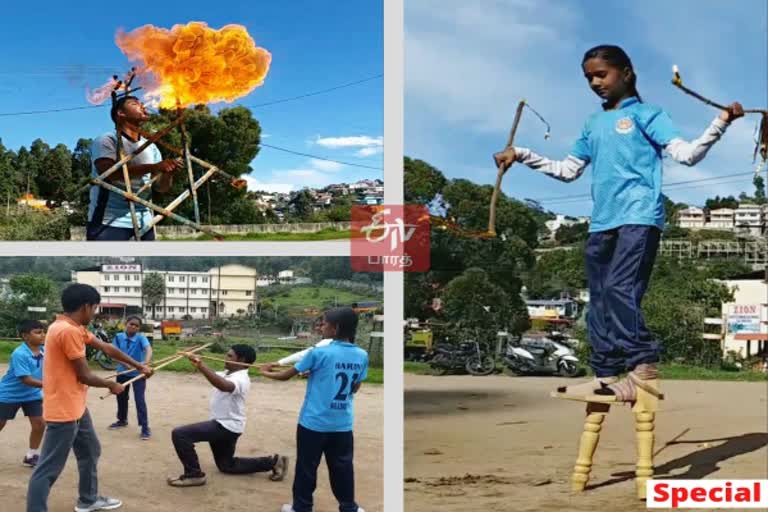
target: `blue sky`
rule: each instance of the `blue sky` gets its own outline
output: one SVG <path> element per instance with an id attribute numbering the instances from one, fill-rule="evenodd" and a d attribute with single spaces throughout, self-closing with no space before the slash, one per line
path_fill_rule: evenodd
<path id="1" fill-rule="evenodd" d="M 91 0 L 72 2 L 44 0 L 36 2 L 7 2 L 0 25 L 0 113 L 86 106 L 85 88 L 101 86 L 113 73 L 123 74 L 131 65 L 113 41 L 118 28 L 129 30 L 148 24 L 167 28 L 192 21 L 205 21 L 214 29 L 232 23 L 244 25 L 257 44 L 272 53 L 272 65 L 263 85 L 235 104 L 255 105 L 345 84 L 383 73 L 383 3 L 379 0 L 261 2 L 188 0 L 125 4 Z M 383 98 L 383 78 L 378 78 L 330 93 L 252 110 L 262 126 L 263 142 L 301 152 L 377 168 L 382 168 Z M 249 187 L 285 190 L 369 178 L 383 178 L 382 170 L 345 166 L 263 148 L 252 164 Z M 0 137 L 5 146 L 15 150 L 39 137 L 52 146 L 61 142 L 72 148 L 79 137 L 94 137 L 113 128 L 106 108 L 24 116 L 0 116 Z M 216 109 L 227 105 L 221 102 L 211 106 Z"/>
<path id="2" fill-rule="evenodd" d="M 493 184 L 496 172 L 491 155 L 505 145 L 517 102 L 523 97 L 552 124 L 552 137 L 545 142 L 543 125 L 526 111 L 515 141 L 516 145 L 529 147 L 550 158 L 564 159 L 588 115 L 600 108 L 599 98 L 590 91 L 579 67 L 585 50 L 601 43 L 618 44 L 629 53 L 638 75 L 638 88 L 645 102 L 658 104 L 669 113 L 688 141 L 698 137 L 718 112 L 689 97 L 670 84 L 672 64 L 678 64 L 687 85 L 718 102 L 741 101 L 747 109 L 768 107 L 768 1 L 744 0 L 733 2 L 698 0 L 608 2 L 593 0 L 421 0 L 405 2 L 406 65 L 405 114 L 405 152 L 409 156 L 426 160 L 452 178 L 464 177 L 479 183 Z M 665 184 L 752 171 L 753 134 L 757 117 L 737 121 L 703 161 L 691 169 L 665 161 Z M 520 165 L 512 167 L 505 177 L 502 190 L 511 197 L 536 199 L 589 194 L 591 171 L 573 183 L 561 183 Z M 753 192 L 752 176 L 700 182 L 696 187 L 672 188 L 667 192 L 674 201 L 702 204 L 708 196 Z M 587 198 L 544 202 L 546 208 L 571 215 L 590 215 L 591 203 Z"/>

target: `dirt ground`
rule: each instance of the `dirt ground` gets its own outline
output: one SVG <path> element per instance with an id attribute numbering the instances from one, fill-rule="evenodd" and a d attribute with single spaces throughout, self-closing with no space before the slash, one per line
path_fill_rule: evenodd
<path id="1" fill-rule="evenodd" d="M 634 498 L 635 437 L 632 412 L 628 406 L 613 407 L 604 424 L 589 486 L 583 494 L 571 495 L 569 479 L 583 425 L 584 403 L 549 398 L 549 391 L 569 379 L 496 376 L 483 377 L 461 376 L 432 377 L 406 374 L 405 381 L 405 499 L 407 512 L 480 510 L 485 511 L 646 511 L 644 503 Z M 655 458 L 657 477 L 723 479 L 727 478 L 768 479 L 768 383 L 670 381 L 662 383 L 666 398 L 656 420 L 656 451 L 686 429 L 690 429 L 677 442 L 664 448 Z"/>
<path id="2" fill-rule="evenodd" d="M 170 439 L 172 429 L 180 425 L 207 420 L 209 395 L 212 388 L 201 375 L 161 372 L 148 382 L 147 399 L 153 438 L 149 441 L 140 441 L 132 399 L 129 415 L 130 426 L 125 430 L 111 431 L 106 427 L 115 420 L 116 406 L 115 399 L 100 400 L 103 389 L 90 389 L 88 403 L 102 447 L 99 469 L 100 493 L 121 499 L 125 505 L 119 510 L 148 512 L 193 511 L 279 511 L 282 504 L 290 503 L 295 457 L 295 435 L 297 416 L 303 400 L 305 385 L 299 381 L 282 382 L 255 380 L 247 401 L 248 421 L 245 433 L 238 442 L 237 455 L 254 456 L 282 453 L 290 457 L 291 468 L 284 482 L 270 482 L 266 474 L 246 475 L 227 475 L 218 473 L 208 445 L 197 444 L 202 468 L 208 475 L 207 486 L 182 489 L 168 487 L 166 476 L 181 474 L 182 469 Z M 383 511 L 383 387 L 378 385 L 363 386 L 355 400 L 356 412 L 355 440 L 356 499 L 369 512 Z M 20 413 L 15 420 L 9 422 L 0 434 L 0 511 L 19 512 L 25 510 L 25 496 L 31 470 L 20 464 L 28 445 L 29 423 Z M 77 465 L 72 454 L 62 475 L 54 485 L 49 502 L 49 512 L 72 512 L 77 496 Z M 315 511 L 331 512 L 339 509 L 330 489 L 325 464 L 321 463 L 315 500 Z M 0 375 L 5 373 L 7 365 L 0 365 Z"/>

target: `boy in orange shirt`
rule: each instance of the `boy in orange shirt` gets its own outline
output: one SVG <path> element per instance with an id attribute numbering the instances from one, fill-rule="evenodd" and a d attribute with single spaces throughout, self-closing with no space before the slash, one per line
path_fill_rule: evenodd
<path id="1" fill-rule="evenodd" d="M 75 512 L 90 512 L 120 508 L 122 504 L 119 500 L 98 495 L 97 463 L 101 450 L 86 404 L 87 386 L 107 388 L 116 395 L 125 390 L 122 384 L 98 377 L 89 369 L 85 354 L 86 343 L 104 352 L 112 358 L 136 369 L 148 377 L 153 374 L 150 368 L 134 360 L 109 344 L 100 341 L 86 330 L 96 311 L 101 299 L 99 292 L 93 287 L 82 284 L 73 284 L 63 291 L 61 301 L 64 311 L 49 328 L 46 338 L 46 355 L 43 366 L 43 413 L 47 426 L 39 461 L 30 479 L 27 497 L 27 512 L 47 512 L 47 502 L 51 487 L 64 469 L 71 448 L 75 452 L 79 474 L 79 500 L 74 508 Z"/>

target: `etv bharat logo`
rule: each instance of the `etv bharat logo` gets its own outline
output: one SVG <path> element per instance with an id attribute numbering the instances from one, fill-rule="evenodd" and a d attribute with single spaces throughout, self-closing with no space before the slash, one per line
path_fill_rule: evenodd
<path id="1" fill-rule="evenodd" d="M 428 270 L 430 261 L 430 237 L 429 214 L 425 206 L 418 205 L 386 205 L 382 206 L 355 206 L 352 210 L 352 244 L 351 259 L 353 270 L 369 272 L 392 271 L 407 271 L 418 272 Z"/>

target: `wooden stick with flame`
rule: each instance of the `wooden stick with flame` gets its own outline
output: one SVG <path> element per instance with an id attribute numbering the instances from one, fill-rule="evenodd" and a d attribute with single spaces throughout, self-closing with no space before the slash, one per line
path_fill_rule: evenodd
<path id="1" fill-rule="evenodd" d="M 759 152 L 762 159 L 761 165 L 757 167 L 756 173 L 760 172 L 761 167 L 765 165 L 768 161 L 768 109 L 744 109 L 744 114 L 760 114 L 762 117 L 756 138 L 756 145 L 754 155 L 755 160 Z M 723 111 L 728 111 L 729 107 L 713 101 L 692 90 L 684 85 L 677 65 L 673 65 L 673 75 L 672 84 L 687 94 L 699 100 L 708 105 Z"/>

